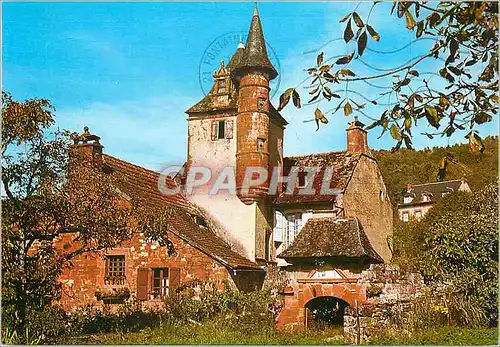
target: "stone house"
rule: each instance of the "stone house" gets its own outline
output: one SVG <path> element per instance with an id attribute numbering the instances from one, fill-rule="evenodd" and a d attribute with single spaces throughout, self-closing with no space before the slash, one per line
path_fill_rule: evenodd
<path id="1" fill-rule="evenodd" d="M 430 183 L 415 185 L 407 184 L 403 198 L 398 205 L 398 214 L 401 221 L 406 222 L 411 218 L 414 218 L 420 220 L 436 202 L 446 195 L 452 192 L 457 191 L 471 192 L 470 188 L 467 182 L 463 180 L 449 180 L 451 181 L 446 181 Z"/>
<path id="2" fill-rule="evenodd" d="M 186 188 L 193 168 L 202 166 L 217 174 L 229 168 L 234 169 L 235 195 L 229 190 L 212 194 L 207 191 L 213 181 L 189 194 L 181 192 L 173 195 L 162 195 L 157 186 L 163 178 L 157 173 L 102 153 L 102 147 L 98 142 L 77 144 L 77 148 L 96 157 L 104 171 L 121 173 L 117 185 L 124 198 L 138 196 L 156 206 L 174 206 L 180 211 L 170 222 L 166 230 L 175 250 L 139 235 L 102 256 L 83 255 L 74 261 L 74 267 L 60 276 L 66 291 L 61 301 L 67 309 L 90 302 L 97 303 L 96 289 L 103 288 L 109 290 L 125 287 L 140 300 L 151 303 L 170 293 L 183 284 L 195 279 L 216 281 L 219 286 L 228 285 L 243 290 L 261 287 L 268 266 L 277 266 L 287 273 L 289 284 L 283 293 L 284 306 L 278 319 L 278 328 L 293 329 L 302 327 L 316 315 L 316 306 L 324 304 L 321 298 L 330 297 L 341 318 L 344 308 L 366 301 L 366 286 L 359 283 L 360 274 L 372 264 L 387 262 L 391 259 L 392 209 L 379 167 L 368 146 L 365 126 L 357 118 L 346 128 L 347 150 L 284 157 L 283 140 L 287 122 L 270 102 L 269 81 L 278 75 L 268 57 L 260 18 L 256 7 L 253 15 L 246 45 L 240 44 L 227 65 L 222 62 L 218 71 L 213 72 L 214 83 L 209 93 L 199 102 L 188 109 L 188 137 L 187 160 L 180 173 L 166 178 L 166 186 Z M 277 171 L 280 179 L 273 193 L 271 178 L 243 190 L 248 167 L 260 167 L 271 176 Z M 62 245 L 68 241 L 63 238 L 57 241 Z"/>

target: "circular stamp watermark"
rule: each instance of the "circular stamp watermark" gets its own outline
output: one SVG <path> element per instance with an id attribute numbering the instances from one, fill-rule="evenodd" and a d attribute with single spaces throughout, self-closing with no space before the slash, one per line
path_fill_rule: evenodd
<path id="1" fill-rule="evenodd" d="M 212 41 L 208 47 L 205 50 L 199 64 L 199 81 L 200 87 L 204 95 L 208 93 L 212 87 L 213 83 L 213 72 L 219 70 L 221 59 L 227 65 L 237 49 L 238 44 L 241 42 L 246 43 L 248 33 L 244 32 L 239 32 L 235 31 L 221 35 Z M 271 94 L 272 98 L 279 88 L 281 77 L 281 67 L 277 56 L 273 48 L 266 41 L 266 48 L 270 61 L 278 72 L 278 76 L 270 82 Z"/>

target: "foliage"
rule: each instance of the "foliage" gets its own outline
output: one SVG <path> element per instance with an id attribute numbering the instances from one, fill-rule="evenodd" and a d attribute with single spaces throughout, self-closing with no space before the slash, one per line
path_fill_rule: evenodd
<path id="1" fill-rule="evenodd" d="M 369 344 L 374 345 L 498 345 L 498 329 L 478 329 L 451 327 L 443 327 L 443 328 L 419 330 L 410 336 L 394 335 L 384 332 L 370 340 Z"/>
<path id="2" fill-rule="evenodd" d="M 251 331 L 257 327 L 261 328 L 264 326 L 270 329 L 274 329 L 274 322 L 277 312 L 276 307 L 279 303 L 276 295 L 272 295 L 268 290 L 255 291 L 247 293 L 229 289 L 227 285 L 224 290 L 218 290 L 212 283 L 208 282 L 197 281 L 191 286 L 185 286 L 183 290 L 173 295 L 169 295 L 165 301 L 165 314 L 167 318 L 179 322 L 202 322 L 215 317 L 221 316 L 225 323 L 231 325 L 237 325 L 243 330 Z"/>
<path id="3" fill-rule="evenodd" d="M 428 148 L 424 150 L 414 150 L 402 149 L 396 152 L 392 152 L 383 150 L 373 151 L 380 167 L 394 210 L 397 211 L 397 204 L 402 201 L 403 192 L 407 183 L 418 184 L 436 182 L 441 161 L 448 154 L 452 155 L 457 164 L 449 164 L 446 169 L 445 180 L 465 179 L 473 192 L 480 190 L 490 183 L 496 182 L 498 174 L 498 137 L 486 137 L 484 141 L 485 151 L 481 153 L 471 153 L 466 145 L 458 144 L 444 148 L 440 147 Z"/>
<path id="4" fill-rule="evenodd" d="M 447 295 L 455 300 L 456 321 L 461 321 L 460 324 L 477 325 L 486 316 L 490 326 L 496 325 L 498 318 L 497 304 L 498 290 L 498 193 L 496 184 L 491 184 L 476 194 L 456 192 L 445 197 L 432 208 L 421 222 L 410 222 L 396 228 L 394 239 L 395 251 L 395 262 L 407 267 L 412 264 L 411 270 L 421 270 L 428 283 L 438 286 L 444 284 L 451 293 Z M 482 314 L 473 312 L 472 307 L 480 308 Z M 455 298 L 462 298 L 458 302 Z"/>
<path id="5" fill-rule="evenodd" d="M 341 329 L 310 330 L 298 332 L 282 332 L 271 329 L 255 329 L 251 331 L 242 331 L 238 325 L 227 325 L 224 320 L 216 318 L 199 324 L 167 322 L 158 327 L 151 329 L 145 329 L 140 332 L 132 333 L 117 333 L 86 336 L 79 339 L 72 338 L 62 341 L 67 344 L 126 344 L 193 345 L 316 345 L 339 345 L 344 343 Z"/>
<path id="6" fill-rule="evenodd" d="M 71 147 L 71 141 L 81 137 L 65 131 L 50 132 L 50 128 L 54 123 L 54 108 L 47 99 L 30 99 L 23 102 L 15 101 L 10 94 L 2 91 L 2 182 L 6 197 L 2 202 L 2 312 L 4 321 L 14 328 L 20 344 L 25 342 L 28 312 L 42 312 L 55 300 L 59 298 L 61 288 L 57 278 L 66 267 L 71 266 L 72 259 L 86 252 L 101 252 L 130 237 L 134 231 L 143 231 L 149 238 L 156 233 L 156 239 L 166 239 L 166 228 L 165 221 L 171 211 L 160 211 L 144 208 L 145 201 L 125 201 L 118 188 L 116 174 L 107 173 L 93 155 L 85 154 L 77 145 Z M 60 242 L 62 247 L 56 248 L 56 242 Z M 88 133 L 93 139 L 99 138 Z"/>
<path id="7" fill-rule="evenodd" d="M 407 148 L 412 148 L 412 127 L 424 121 L 434 128 L 435 132 L 425 134 L 432 139 L 435 135 L 450 136 L 456 131 L 467 131 L 465 136 L 469 141 L 471 149 L 483 151 L 483 143 L 475 126 L 491 121 L 497 115 L 498 99 L 498 4 L 494 2 L 441 2 L 436 5 L 414 1 L 394 1 L 391 13 L 404 20 L 407 29 L 415 32 L 416 39 L 432 39 L 436 43 L 427 53 L 410 60 L 402 66 L 395 67 L 375 75 L 360 76 L 350 68 L 349 64 L 362 56 L 368 47 L 369 37 L 376 43 L 382 37 L 370 23 L 370 17 L 378 0 L 371 7 L 367 18 L 362 19 L 357 10 L 360 4 L 339 21 L 345 23 L 344 38 L 345 43 L 356 42 L 355 50 L 329 64 L 332 59 L 325 59 L 323 52 L 318 55 L 314 66 L 307 70 L 309 77 L 297 86 L 286 90 L 281 96 L 279 110 L 283 109 L 292 97 L 297 109 L 301 106 L 298 88 L 303 82 L 310 81 L 309 104 L 315 104 L 322 100 L 339 101 L 333 110 L 322 112 L 317 106 L 314 112 L 318 130 L 320 123 L 328 123 L 327 114 L 334 114 L 341 109 L 346 117 L 356 112 L 365 115 L 366 102 L 354 99 L 353 95 L 357 95 L 377 106 L 381 97 L 386 96 L 396 104 L 389 102 L 380 117 L 366 128 L 381 127 L 383 135 L 387 130 L 396 142 L 395 150 L 404 143 Z M 378 80 L 392 76 L 394 80 L 388 90 L 376 98 L 363 95 L 348 87 L 359 81 Z M 436 68 L 446 85 L 443 89 L 425 79 L 421 80 L 418 65 L 423 61 L 431 58 L 443 60 L 442 69 Z"/>

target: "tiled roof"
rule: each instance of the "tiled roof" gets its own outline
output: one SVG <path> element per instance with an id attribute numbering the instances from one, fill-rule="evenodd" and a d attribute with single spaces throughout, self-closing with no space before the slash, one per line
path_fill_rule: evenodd
<path id="1" fill-rule="evenodd" d="M 357 219 L 338 219 L 327 217 L 323 218 L 313 218 L 309 219 L 291 245 L 277 257 L 292 261 L 297 260 L 305 260 L 313 258 L 334 258 L 338 259 L 359 258 L 364 258 L 373 262 L 382 262 L 382 259 L 372 247 L 361 225 Z"/>
<path id="2" fill-rule="evenodd" d="M 415 205 L 425 203 L 434 203 L 440 200 L 444 195 L 442 194 L 450 193 L 456 191 L 458 191 L 464 182 L 460 180 L 450 180 L 452 181 L 447 181 L 414 185 L 412 187 L 411 191 L 405 192 L 404 196 L 410 196 L 414 199 L 409 203 L 404 203 L 404 200 L 400 205 L 401 207 Z M 423 200 L 425 194 L 431 199 L 427 201 Z"/>
<path id="3" fill-rule="evenodd" d="M 161 194 L 158 188 L 159 173 L 116 158 L 103 153 L 104 170 L 114 174 L 117 178 L 116 183 L 121 191 L 138 202 L 147 205 L 150 207 L 169 205 L 183 208 L 194 211 L 193 207 L 181 193 L 173 195 L 167 195 Z M 168 176 L 165 181 L 167 188 L 172 189 L 176 187 L 176 183 L 171 179 Z"/>
<path id="4" fill-rule="evenodd" d="M 268 57 L 265 41 L 260 20 L 256 6 L 252 19 L 243 55 L 237 65 L 232 71 L 232 75 L 237 76 L 243 74 L 247 69 L 256 68 L 262 69 L 268 72 L 271 79 L 275 78 L 278 74 Z"/>
<path id="5" fill-rule="evenodd" d="M 158 189 L 159 173 L 141 167 L 105 154 L 103 154 L 104 171 L 115 175 L 115 183 L 123 195 L 136 202 L 152 209 L 170 206 L 176 209 L 175 217 L 170 219 L 170 230 L 190 244 L 225 265 L 233 269 L 246 268 L 261 270 L 257 264 L 249 260 L 232 250 L 229 245 L 208 228 L 195 223 L 193 215 L 199 215 L 199 210 L 180 193 L 173 195 L 162 195 Z M 176 188 L 176 183 L 171 179 L 166 177 L 166 184 L 168 188 Z"/>
<path id="6" fill-rule="evenodd" d="M 321 167 L 320 171 L 314 176 L 313 187 L 316 194 L 302 195 L 297 194 L 300 188 L 296 187 L 293 194 L 282 193 L 274 200 L 278 204 L 303 203 L 324 202 L 333 202 L 335 199 L 334 195 L 328 194 L 321 194 L 321 188 L 323 179 L 327 167 L 332 167 L 333 173 L 329 188 L 344 191 L 362 154 L 354 154 L 343 151 L 336 152 L 330 152 L 288 157 L 284 157 L 283 170 L 284 175 L 288 175 L 293 166 L 301 168 L 308 167 Z"/>

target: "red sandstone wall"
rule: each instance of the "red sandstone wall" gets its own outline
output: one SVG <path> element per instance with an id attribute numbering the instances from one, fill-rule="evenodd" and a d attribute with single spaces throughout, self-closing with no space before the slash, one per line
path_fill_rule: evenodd
<path id="1" fill-rule="evenodd" d="M 105 271 L 105 265 L 104 254 L 111 255 L 125 255 L 125 270 L 126 284 L 133 295 L 137 290 L 137 269 L 159 267 L 180 268 L 180 284 L 196 279 L 216 281 L 222 288 L 224 280 L 232 281 L 227 269 L 207 255 L 184 241 L 170 232 L 169 236 L 175 247 L 177 253 L 169 258 L 166 247 L 159 247 L 157 242 L 145 242 L 144 237 L 138 234 L 131 240 L 126 242 L 120 246 L 100 255 L 86 254 L 79 256 L 72 261 L 73 265 L 60 276 L 60 280 L 63 284 L 63 293 L 59 303 L 68 311 L 74 310 L 76 307 L 91 304 L 99 305 L 103 302 L 98 302 L 95 296 L 96 289 L 112 288 L 104 285 Z M 67 234 L 56 241 L 56 247 L 68 249 L 72 236 Z"/>

